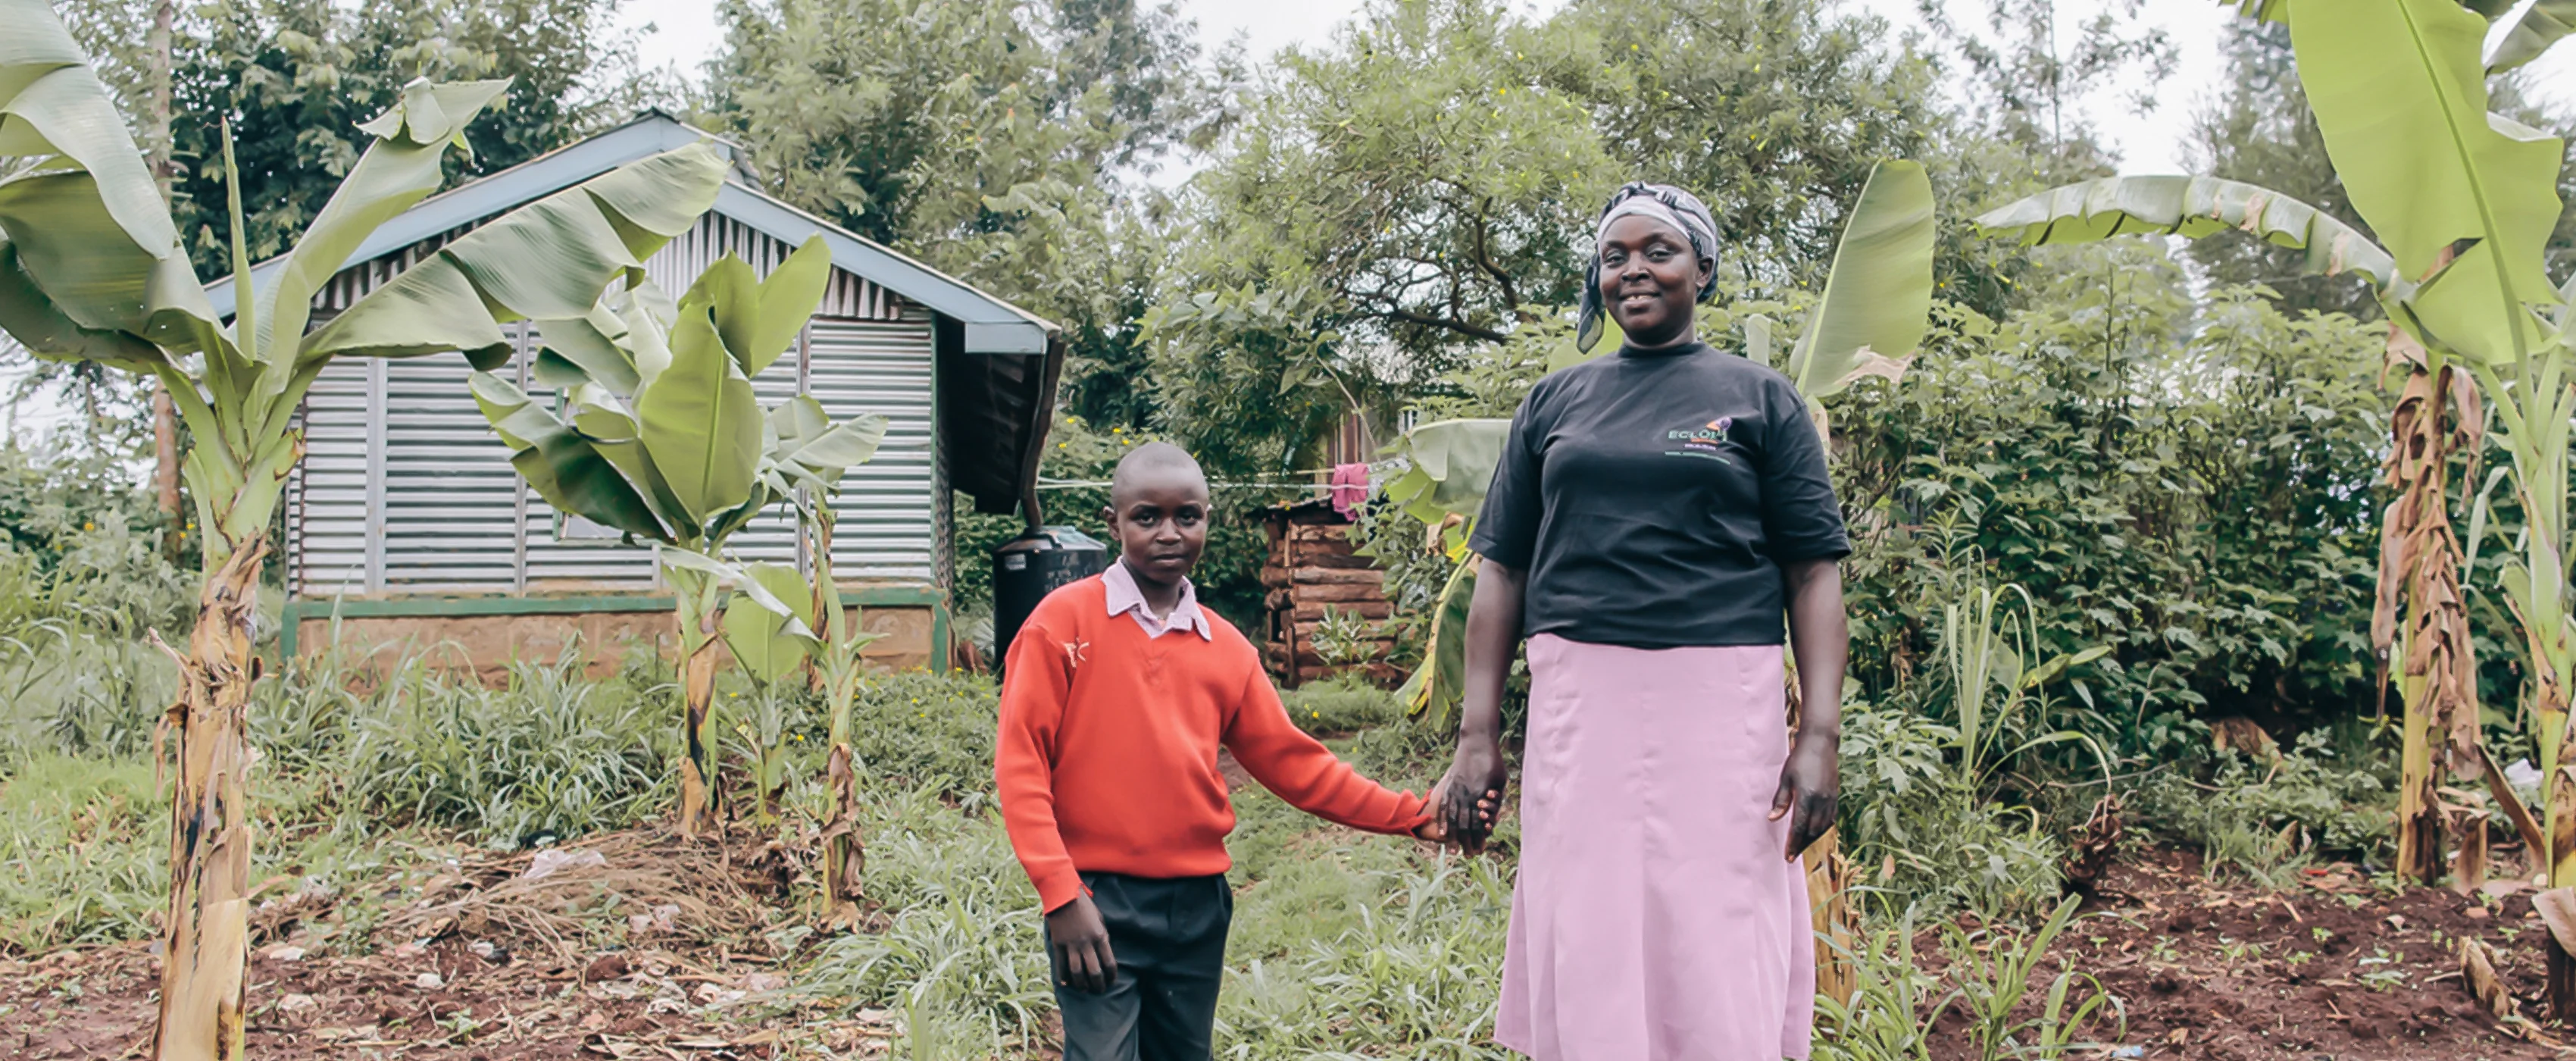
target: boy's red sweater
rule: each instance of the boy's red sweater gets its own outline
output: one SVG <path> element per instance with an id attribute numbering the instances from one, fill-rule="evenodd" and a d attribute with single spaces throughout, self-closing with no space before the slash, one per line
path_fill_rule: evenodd
<path id="1" fill-rule="evenodd" d="M 1009 837 L 1049 913 L 1084 893 L 1080 870 L 1163 878 L 1212 875 L 1231 869 L 1224 839 L 1236 822 L 1217 760 L 1221 744 L 1263 785 L 1308 813 L 1357 829 L 1383 833 L 1408 833 L 1427 820 L 1426 800 L 1369 782 L 1291 722 L 1251 644 L 1226 621 L 1208 612 L 1212 639 L 1184 629 L 1149 639 L 1131 614 L 1108 615 L 1103 582 L 1094 576 L 1056 590 L 1035 609 L 1008 650 L 996 756 L 997 787 Z"/>

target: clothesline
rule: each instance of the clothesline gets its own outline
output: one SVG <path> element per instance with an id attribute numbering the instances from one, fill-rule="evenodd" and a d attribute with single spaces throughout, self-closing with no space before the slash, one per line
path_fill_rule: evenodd
<path id="1" fill-rule="evenodd" d="M 1299 489 L 1324 490 L 1329 489 L 1328 484 L 1308 482 L 1286 483 L 1230 482 L 1213 482 L 1209 484 L 1211 489 Z M 1075 481 L 1049 480 L 1042 478 L 1036 488 L 1040 490 L 1053 490 L 1087 488 L 1106 488 L 1113 484 L 1109 481 Z"/>

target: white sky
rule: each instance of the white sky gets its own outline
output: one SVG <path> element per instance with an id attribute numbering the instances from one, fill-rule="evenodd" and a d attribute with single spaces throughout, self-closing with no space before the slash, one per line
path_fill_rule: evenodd
<path id="1" fill-rule="evenodd" d="M 2102 100 L 2089 117 L 2122 159 L 2122 172 L 2137 174 L 2186 172 L 2187 154 L 2184 143 L 2193 113 L 2212 99 L 2224 72 L 2219 46 L 2232 10 L 2216 0 L 2151 0 L 2149 21 L 2165 28 L 2180 50 L 2177 69 L 2155 92 L 2160 106 L 2146 115 L 2131 114 L 2114 100 Z M 1203 39 L 1212 47 L 1241 34 L 1256 60 L 1292 44 L 1319 44 L 1327 41 L 1335 25 L 1361 9 L 1361 0 L 1180 0 L 1184 13 L 1199 23 Z M 622 16 L 628 27 L 652 27 L 640 40 L 641 59 L 650 67 L 672 66 L 692 79 L 724 45 L 711 0 L 627 0 Z M 2530 84 L 2562 106 L 2576 106 L 2576 43 L 2555 49 L 2529 71 Z M 22 439 L 68 419 L 68 411 L 31 403 L 12 417 L 0 415 L 0 425 Z M 1915 0 L 1842 0 L 1847 7 L 1876 11 L 1902 31 L 1919 25 Z M 1948 0 L 1962 24 L 1983 26 L 1984 0 Z M 2060 12 L 2069 26 L 2099 9 L 2105 0 L 2066 0 Z M 1531 13 L 1553 9 L 1562 0 L 1514 0 L 1516 6 Z M 2142 85 L 2129 84 L 2114 95 L 2126 96 Z"/>

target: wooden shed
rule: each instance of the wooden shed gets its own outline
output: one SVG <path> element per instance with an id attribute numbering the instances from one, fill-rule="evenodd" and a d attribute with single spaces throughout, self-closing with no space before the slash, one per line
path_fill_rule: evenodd
<path id="1" fill-rule="evenodd" d="M 1308 681 L 1354 671 L 1382 684 L 1401 680 L 1404 674 L 1383 661 L 1394 646 L 1391 635 L 1378 631 L 1394 611 L 1383 589 L 1384 575 L 1368 558 L 1354 555 L 1350 523 L 1328 500 L 1319 499 L 1266 509 L 1264 516 L 1269 549 L 1261 577 L 1265 588 L 1265 662 L 1276 681 L 1290 689 Z M 1317 645 L 1316 632 L 1330 612 L 1353 616 L 1379 627 L 1368 640 L 1375 648 L 1363 663 L 1333 666 Z"/>
<path id="2" fill-rule="evenodd" d="M 630 638 L 657 644 L 671 638 L 673 604 L 651 548 L 623 544 L 616 533 L 554 510 L 522 482 L 468 391 L 465 359 L 453 353 L 405 360 L 341 359 L 320 375 L 302 409 L 308 454 L 289 482 L 282 552 L 289 594 L 281 640 L 286 653 L 316 650 L 336 619 L 342 644 L 452 644 L 486 673 L 514 658 L 552 658 L 575 632 L 604 657 Z M 870 411 L 890 418 L 878 455 L 846 476 L 832 559 L 847 596 L 865 609 L 865 625 L 886 635 L 867 651 L 885 667 L 946 666 L 955 562 L 950 499 L 962 490 L 982 511 L 1011 512 L 1030 496 L 1064 354 L 1056 326 L 911 259 L 780 202 L 738 160 L 707 216 L 645 263 L 651 281 L 674 295 L 728 251 L 765 274 L 808 237 L 823 236 L 836 267 L 822 304 L 790 351 L 752 382 L 764 406 L 796 393 L 810 394 L 836 419 Z M 425 200 L 379 229 L 316 299 L 316 326 L 371 288 L 496 215 L 638 159 L 712 137 L 655 111 L 621 127 Z M 806 547 L 783 505 L 735 535 L 731 548 L 743 559 L 809 563 Z M 531 394 L 545 393 L 529 377 L 534 328 L 516 325 L 521 354 L 508 369 Z M 220 312 L 234 303 L 229 282 L 209 288 Z"/>

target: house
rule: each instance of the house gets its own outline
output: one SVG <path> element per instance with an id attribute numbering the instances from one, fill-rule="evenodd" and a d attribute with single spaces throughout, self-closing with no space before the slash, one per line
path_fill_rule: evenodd
<path id="1" fill-rule="evenodd" d="M 462 655 L 488 675 L 515 658 L 553 659 L 576 632 L 609 668 L 628 639 L 668 645 L 673 604 L 650 547 L 629 545 L 587 520 L 559 514 L 523 483 L 469 393 L 464 357 L 450 353 L 408 360 L 339 359 L 321 374 L 301 410 L 308 452 L 289 483 L 282 551 L 288 595 L 281 638 L 285 653 L 312 653 L 331 640 L 360 649 L 399 642 Z M 702 269 L 731 251 L 764 274 L 810 236 L 823 236 L 835 267 L 825 298 L 792 350 L 753 382 L 764 406 L 795 393 L 812 394 L 835 419 L 872 411 L 892 421 L 877 456 L 845 477 L 833 570 L 880 639 L 867 652 L 884 666 L 945 668 L 950 652 L 954 556 L 951 499 L 962 491 L 980 511 L 1009 513 L 1030 499 L 1064 354 L 1057 326 L 891 250 L 768 196 L 731 146 L 718 143 L 737 162 L 710 212 L 646 263 L 651 280 L 676 297 Z M 633 161 L 708 137 L 667 115 L 650 111 L 621 127 L 428 198 L 380 228 L 316 298 L 316 324 L 448 241 L 511 209 Z M 791 514 L 775 509 L 731 539 L 740 558 L 809 564 Z M 535 329 L 521 324 L 512 371 L 527 388 Z M 232 311 L 230 281 L 209 287 L 218 311 Z"/>

